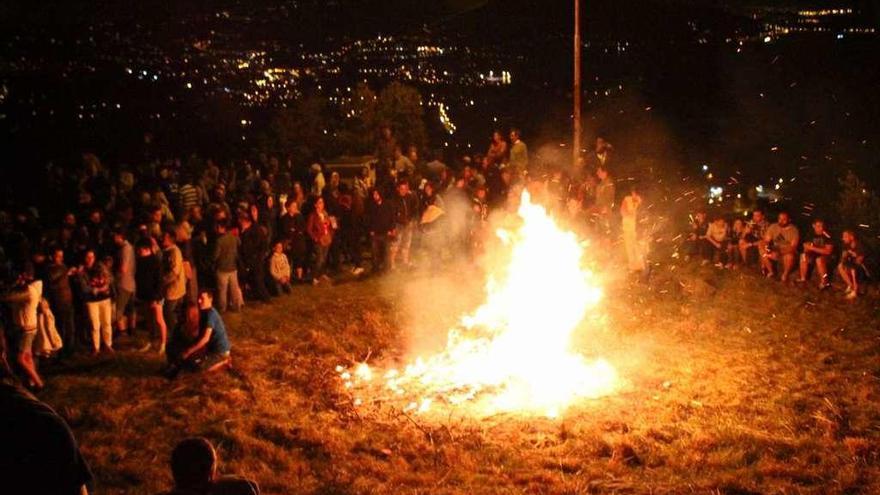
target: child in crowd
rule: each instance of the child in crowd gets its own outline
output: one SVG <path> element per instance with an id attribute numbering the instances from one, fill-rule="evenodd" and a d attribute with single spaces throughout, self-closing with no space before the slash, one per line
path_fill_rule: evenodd
<path id="1" fill-rule="evenodd" d="M 282 291 L 289 294 L 291 291 L 291 268 L 287 257 L 284 252 L 284 246 L 282 241 L 278 240 L 273 245 L 273 252 L 269 260 L 270 268 L 270 273 L 273 280 L 274 290 L 276 294 Z"/>

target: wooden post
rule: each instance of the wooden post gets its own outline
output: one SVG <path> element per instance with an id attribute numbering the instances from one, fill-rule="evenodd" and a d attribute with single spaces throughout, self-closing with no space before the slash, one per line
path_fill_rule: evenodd
<path id="1" fill-rule="evenodd" d="M 580 0 L 574 0 L 574 23 L 573 50 L 574 54 L 573 81 L 573 122 L 572 167 L 577 167 L 580 155 L 581 145 L 581 48 L 580 25 Z"/>

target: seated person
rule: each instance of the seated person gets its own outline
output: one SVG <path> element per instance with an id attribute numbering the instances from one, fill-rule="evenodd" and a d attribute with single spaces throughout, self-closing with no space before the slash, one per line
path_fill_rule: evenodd
<path id="1" fill-rule="evenodd" d="M 176 445 L 171 456 L 171 468 L 175 486 L 167 495 L 259 495 L 260 491 L 256 482 L 243 478 L 228 476 L 219 476 L 217 472 L 218 459 L 214 446 L 205 438 L 187 438 Z"/>
<path id="2" fill-rule="evenodd" d="M 753 250 L 760 259 L 760 255 L 764 250 L 764 236 L 769 225 L 762 210 L 755 210 L 752 215 L 752 219 L 746 226 L 745 231 L 739 241 L 739 251 L 742 262 L 747 265 L 749 259 L 748 255 Z"/>
<path id="3" fill-rule="evenodd" d="M 272 286 L 274 294 L 278 294 L 282 291 L 289 294 L 291 291 L 291 267 L 288 259 L 284 251 L 284 245 L 282 241 L 278 240 L 273 245 L 273 252 L 269 260 L 269 268 L 272 279 Z"/>
<path id="4" fill-rule="evenodd" d="M 175 329 L 171 329 L 172 334 L 166 350 L 168 361 L 172 365 L 179 362 L 183 352 L 190 348 L 200 337 L 200 310 L 198 305 L 194 304 L 188 304 L 185 309 L 184 319 L 179 322 Z"/>
<path id="5" fill-rule="evenodd" d="M 707 219 L 706 211 L 700 210 L 691 218 L 690 229 L 688 236 L 685 242 L 685 254 L 686 260 L 692 257 L 699 256 L 703 258 L 703 263 L 708 262 L 710 252 L 705 237 L 709 225 Z"/>
<path id="6" fill-rule="evenodd" d="M 786 282 L 789 276 L 794 269 L 796 256 L 800 238 L 798 229 L 790 221 L 790 215 L 784 211 L 779 213 L 777 222 L 769 226 L 764 237 L 765 245 L 761 260 L 763 270 L 768 279 L 775 277 L 775 265 L 778 260 L 782 262 L 781 282 Z"/>
<path id="7" fill-rule="evenodd" d="M 833 250 L 832 237 L 825 228 L 824 221 L 818 218 L 813 221 L 812 226 L 814 235 L 811 240 L 804 243 L 800 263 L 800 275 L 797 281 L 803 283 L 807 280 L 811 266 L 815 264 L 816 270 L 819 277 L 819 286 L 820 290 L 830 287 L 830 279 L 828 271 L 829 260 Z"/>
<path id="8" fill-rule="evenodd" d="M 167 378 L 174 378 L 181 369 L 185 369 L 193 371 L 214 371 L 231 366 L 231 347 L 225 325 L 220 315 L 213 306 L 213 295 L 208 289 L 200 289 L 198 299 L 200 314 L 199 321 L 198 336 L 192 344 L 181 352 L 179 356 L 169 367 L 166 371 Z"/>
<path id="9" fill-rule="evenodd" d="M 845 294 L 847 299 L 854 299 L 858 297 L 860 288 L 859 285 L 860 281 L 869 275 L 865 263 L 865 251 L 861 242 L 852 230 L 845 230 L 842 234 L 841 259 L 838 268 L 839 273 L 846 284 Z"/>
<path id="10" fill-rule="evenodd" d="M 705 237 L 712 260 L 718 268 L 725 267 L 724 263 L 730 264 L 728 253 L 729 238 L 728 231 L 728 227 L 727 223 L 723 217 L 719 216 L 710 223 L 707 229 Z"/>
<path id="11" fill-rule="evenodd" d="M 740 218 L 735 218 L 732 223 L 730 231 L 730 241 L 728 247 L 728 257 L 731 265 L 735 263 L 744 264 L 745 260 L 741 259 L 739 255 L 739 247 L 740 243 L 745 237 L 747 233 L 747 227 L 745 221 Z"/>
<path id="12" fill-rule="evenodd" d="M 8 365 L 5 334 L 0 329 L 0 412 L 0 470 L 3 474 L 2 493 L 24 493 L 38 495 L 87 495 L 93 476 L 86 460 L 82 457 L 76 439 L 67 424 L 55 411 L 32 395 L 20 386 Z"/>

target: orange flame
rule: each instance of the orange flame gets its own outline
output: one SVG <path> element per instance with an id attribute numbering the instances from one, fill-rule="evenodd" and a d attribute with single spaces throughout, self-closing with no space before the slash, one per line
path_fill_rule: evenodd
<path id="1" fill-rule="evenodd" d="M 528 193 L 524 191 L 518 213 L 520 221 L 514 229 L 499 229 L 496 233 L 503 247 L 503 265 L 489 273 L 486 287 L 487 299 L 478 309 L 461 319 L 460 327 L 450 330 L 445 350 L 429 357 L 416 359 L 402 370 L 387 370 L 378 380 L 367 363 L 361 363 L 350 372 L 343 367 L 336 367 L 345 385 L 354 392 L 356 405 L 386 393 L 408 402 L 404 410 L 423 412 L 430 410 L 435 403 L 464 404 L 480 413 L 517 412 L 555 417 L 565 408 L 580 399 L 600 397 L 614 392 L 619 382 L 615 369 L 605 360 L 590 361 L 570 349 L 572 337 L 590 309 L 600 301 L 602 294 L 595 275 L 583 266 L 583 248 L 574 234 L 559 228 L 542 206 L 531 203 Z"/>

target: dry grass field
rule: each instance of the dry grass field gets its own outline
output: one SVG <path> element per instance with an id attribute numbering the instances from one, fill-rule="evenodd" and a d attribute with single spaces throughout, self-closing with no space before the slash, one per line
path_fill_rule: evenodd
<path id="1" fill-rule="evenodd" d="M 833 494 L 880 493 L 880 336 L 875 295 L 856 302 L 843 301 L 843 295 L 765 282 L 752 272 L 717 271 L 710 267 L 660 265 L 649 285 L 610 280 L 602 309 L 579 335 L 577 344 L 586 355 L 607 357 L 626 381 L 619 394 L 578 404 L 555 420 L 504 415 L 474 419 L 454 410 L 432 417 L 405 415 L 394 405 L 354 408 L 333 367 L 365 359 L 393 362 L 425 341 L 442 341 L 442 329 L 478 292 L 465 287 L 463 270 L 442 281 L 418 275 L 408 284 L 394 277 L 318 288 L 303 287 L 272 305 L 248 307 L 243 313 L 227 315 L 237 371 L 210 376 L 184 375 L 171 383 L 158 375 L 159 357 L 123 350 L 114 358 L 80 360 L 52 374 L 42 397 L 69 420 L 96 474 L 96 493 L 153 494 L 169 487 L 168 458 L 175 442 L 188 435 L 208 436 L 219 447 L 223 471 L 254 477 L 269 494 L 464 493 L 600 493 Z"/>

